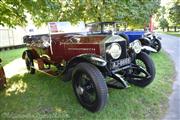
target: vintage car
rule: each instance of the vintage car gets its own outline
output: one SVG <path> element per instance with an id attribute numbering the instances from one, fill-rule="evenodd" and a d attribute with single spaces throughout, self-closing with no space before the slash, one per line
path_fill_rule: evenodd
<path id="1" fill-rule="evenodd" d="M 86 26 L 89 30 L 88 34 L 112 34 L 113 31 L 115 33 L 113 34 L 119 35 L 123 37 L 130 43 L 136 40 L 139 40 L 143 46 L 144 51 L 151 52 L 159 52 L 161 49 L 161 41 L 160 43 L 161 38 L 158 36 L 154 34 L 156 33 L 141 31 L 125 31 L 122 28 L 123 25 L 119 22 L 93 22 L 95 23 L 90 23 L 86 24 Z M 147 47 L 148 46 L 150 47 Z"/>
<path id="2" fill-rule="evenodd" d="M 0 89 L 1 89 L 5 88 L 6 84 L 6 78 L 4 70 L 1 64 L 2 60 L 0 58 Z"/>
<path id="3" fill-rule="evenodd" d="M 161 37 L 157 35 L 153 32 L 145 32 L 142 38 L 147 39 L 147 40 L 143 42 L 142 40 L 142 44 L 150 46 L 156 50 L 158 53 L 161 49 L 161 45 L 162 46 L 160 41 L 161 39 Z"/>
<path id="4" fill-rule="evenodd" d="M 23 52 L 22 57 L 25 61 L 29 73 L 34 74 L 36 70 L 43 72 L 50 75 L 57 76 L 62 75 L 64 81 L 68 81 L 72 80 L 72 85 L 77 99 L 82 106 L 88 110 L 92 112 L 96 112 L 101 110 L 106 105 L 108 97 L 108 87 L 119 88 L 126 88 L 133 84 L 140 87 L 144 87 L 150 84 L 154 80 L 155 74 L 155 67 L 153 62 L 151 58 L 145 53 L 141 51 L 141 43 L 137 40 L 127 45 L 127 42 L 124 38 L 117 35 L 87 35 L 79 33 L 64 33 L 60 33 L 52 34 L 28 35 L 23 38 L 26 44 L 28 49 Z M 53 71 L 54 67 L 51 70 L 51 66 L 56 66 L 55 67 L 57 71 Z"/>

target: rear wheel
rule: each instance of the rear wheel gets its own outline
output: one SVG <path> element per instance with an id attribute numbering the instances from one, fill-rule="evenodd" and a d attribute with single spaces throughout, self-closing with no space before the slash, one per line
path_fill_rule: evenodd
<path id="1" fill-rule="evenodd" d="M 128 80 L 128 82 L 133 84 L 137 86 L 144 87 L 148 85 L 154 80 L 155 74 L 155 67 L 153 62 L 149 55 L 145 54 L 147 53 L 142 52 L 138 54 L 136 58 L 135 62 L 134 64 L 138 67 L 136 67 L 133 69 L 131 71 L 132 76 L 134 76 L 134 79 L 133 77 Z"/>
<path id="2" fill-rule="evenodd" d="M 34 66 L 33 58 L 31 52 L 26 51 L 25 56 L 25 61 L 26 67 L 28 71 L 28 73 L 33 74 L 35 73 L 35 69 L 33 68 Z"/>
<path id="3" fill-rule="evenodd" d="M 75 94 L 78 100 L 83 107 L 92 112 L 96 112 L 102 110 L 106 104 L 107 100 L 108 93 L 108 89 L 103 76 L 101 72 L 94 66 L 88 63 L 82 63 L 78 64 L 73 72 L 73 86 Z"/>

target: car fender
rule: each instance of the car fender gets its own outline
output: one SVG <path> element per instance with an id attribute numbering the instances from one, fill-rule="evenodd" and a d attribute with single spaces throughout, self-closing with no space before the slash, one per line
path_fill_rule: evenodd
<path id="1" fill-rule="evenodd" d="M 72 58 L 66 65 L 66 67 L 62 74 L 64 74 L 63 81 L 67 81 L 71 80 L 73 68 L 74 67 L 80 63 L 85 62 L 95 65 L 103 74 L 107 72 L 107 71 L 106 67 L 107 63 L 103 58 L 97 55 L 93 54 L 83 54 L 79 55 L 75 57 Z"/>
<path id="2" fill-rule="evenodd" d="M 67 67 L 75 66 L 76 65 L 81 62 L 87 62 L 92 64 L 98 67 L 102 67 L 106 66 L 107 62 L 100 56 L 93 54 L 82 54 L 80 55 L 79 55 L 75 57 L 74 57 L 68 62 Z"/>
<path id="3" fill-rule="evenodd" d="M 145 37 L 141 38 L 139 40 L 142 44 L 143 45 L 150 45 L 151 41 L 149 38 Z"/>
<path id="4" fill-rule="evenodd" d="M 129 35 L 127 35 L 124 33 L 119 33 L 116 35 L 118 35 L 126 40 L 127 44 L 128 46 L 130 41 L 128 36 Z"/>
<path id="5" fill-rule="evenodd" d="M 29 55 L 30 53 L 32 57 L 32 59 L 36 59 L 40 57 L 36 51 L 34 50 L 25 50 L 22 54 L 22 59 L 25 59 L 25 56 L 28 51 Z"/>
<path id="6" fill-rule="evenodd" d="M 153 48 L 149 46 L 142 46 L 142 50 L 146 50 L 152 52 L 156 52 L 158 51 Z"/>

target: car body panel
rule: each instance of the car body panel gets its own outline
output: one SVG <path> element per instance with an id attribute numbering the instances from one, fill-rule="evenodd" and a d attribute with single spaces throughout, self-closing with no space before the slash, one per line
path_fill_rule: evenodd
<path id="1" fill-rule="evenodd" d="M 127 35 L 129 39 L 129 42 L 133 42 L 134 40 L 138 40 L 139 39 L 143 37 L 141 36 L 143 36 L 145 32 L 143 31 L 123 31 L 125 32 L 121 32 Z"/>
<path id="2" fill-rule="evenodd" d="M 23 42 L 28 43 L 29 49 L 32 49 L 32 51 L 36 51 L 39 56 L 48 56 L 48 57 L 51 61 L 51 62 L 56 64 L 59 63 L 64 60 L 67 61 L 71 59 L 75 56 L 77 56 L 81 54 L 93 54 L 101 56 L 101 55 L 106 54 L 103 51 L 104 44 L 108 43 L 121 41 L 125 41 L 126 40 L 120 37 L 121 36 L 113 35 L 82 35 L 75 33 L 68 33 L 64 34 L 57 34 L 49 36 L 48 34 L 39 35 L 27 36 L 28 38 L 29 36 L 29 41 L 24 40 L 26 41 Z M 47 40 L 49 42 L 49 46 L 44 47 L 44 41 L 46 44 Z M 43 37 L 45 36 L 49 38 L 44 40 L 43 41 L 44 38 Z"/>

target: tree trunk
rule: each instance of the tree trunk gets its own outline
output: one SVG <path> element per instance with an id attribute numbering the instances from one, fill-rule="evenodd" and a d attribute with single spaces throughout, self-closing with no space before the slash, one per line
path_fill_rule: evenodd
<path id="1" fill-rule="evenodd" d="M 127 29 L 127 24 L 125 24 L 124 27 L 124 31 L 128 30 Z"/>
<path id="2" fill-rule="evenodd" d="M 167 28 L 167 32 L 169 32 L 169 25 Z"/>
<path id="3" fill-rule="evenodd" d="M 174 26 L 174 32 L 177 32 L 177 28 L 178 27 Z"/>
<path id="4" fill-rule="evenodd" d="M 163 33 L 164 31 L 164 26 L 163 28 Z"/>

